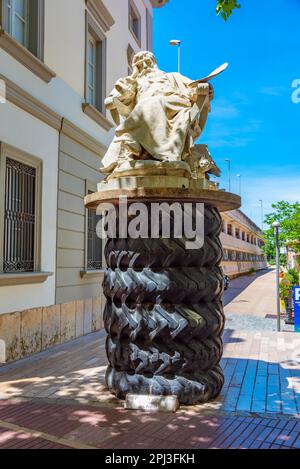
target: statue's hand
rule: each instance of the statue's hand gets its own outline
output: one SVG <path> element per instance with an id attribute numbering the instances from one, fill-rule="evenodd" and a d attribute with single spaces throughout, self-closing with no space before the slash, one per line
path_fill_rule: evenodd
<path id="1" fill-rule="evenodd" d="M 115 108 L 114 98 L 110 96 L 111 97 L 106 98 L 104 102 L 105 106 L 105 107 L 107 110 L 111 110 Z"/>
<path id="2" fill-rule="evenodd" d="M 210 87 L 209 83 L 199 83 L 197 89 L 199 97 L 200 96 L 205 96 L 209 94 Z"/>

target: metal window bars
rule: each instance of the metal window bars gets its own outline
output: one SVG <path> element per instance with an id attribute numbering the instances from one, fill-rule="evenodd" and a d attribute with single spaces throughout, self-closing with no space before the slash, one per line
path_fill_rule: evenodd
<path id="1" fill-rule="evenodd" d="M 5 187 L 5 201 L 4 224 L 3 270 L 5 273 L 20 272 L 32 272 L 35 268 L 35 231 L 36 217 L 35 213 L 36 209 L 36 169 L 21 162 L 8 158 L 7 157 L 6 162 Z"/>

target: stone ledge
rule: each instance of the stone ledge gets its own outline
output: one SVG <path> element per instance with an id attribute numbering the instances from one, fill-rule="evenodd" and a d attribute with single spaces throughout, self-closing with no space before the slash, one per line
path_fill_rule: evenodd
<path id="1" fill-rule="evenodd" d="M 0 28 L 0 47 L 13 57 L 19 62 L 26 67 L 33 73 L 46 83 L 48 83 L 57 76 L 53 71 L 40 60 L 36 57 L 28 50 L 19 43 L 6 32 Z"/>
<path id="2" fill-rule="evenodd" d="M 126 196 L 131 202 L 140 201 L 149 202 L 153 201 L 158 202 L 163 202 L 167 201 L 172 202 L 194 202 L 207 204 L 217 208 L 220 212 L 232 210 L 241 207 L 241 196 L 227 192 L 204 189 L 191 189 L 158 187 L 156 188 L 141 188 L 127 189 L 105 190 L 91 194 L 85 197 L 85 204 L 87 208 L 96 209 L 100 203 L 105 202 L 116 204 L 118 203 L 119 197 Z"/>
<path id="3" fill-rule="evenodd" d="M 92 105 L 88 103 L 83 103 L 82 106 L 82 111 L 99 125 L 107 131 L 111 130 L 114 126 L 103 114 Z"/>
<path id="4" fill-rule="evenodd" d="M 84 270 L 80 272 L 80 274 L 81 278 L 90 277 L 98 277 L 104 274 L 104 270 Z"/>
<path id="5" fill-rule="evenodd" d="M 25 273 L 12 273 L 0 274 L 0 286 L 8 286 L 19 285 L 32 284 L 43 283 L 54 273 L 50 272 L 27 272 Z"/>

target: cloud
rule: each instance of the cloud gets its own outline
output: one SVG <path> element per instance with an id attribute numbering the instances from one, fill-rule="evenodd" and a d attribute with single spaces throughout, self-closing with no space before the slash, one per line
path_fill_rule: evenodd
<path id="1" fill-rule="evenodd" d="M 261 208 L 259 200 L 263 200 L 264 210 L 264 214 L 272 212 L 272 204 L 282 200 L 292 203 L 300 201 L 300 176 L 298 177 L 293 176 L 293 174 L 299 174 L 299 167 L 292 167 L 290 168 L 285 168 L 286 177 L 284 174 L 278 174 L 281 168 L 273 174 L 267 174 L 263 177 L 259 177 L 243 175 L 242 184 L 242 199 L 243 203 L 242 210 L 260 226 L 261 224 Z M 238 181 L 234 181 L 233 192 L 238 192 Z M 226 185 L 226 180 L 225 177 L 221 184 L 221 186 Z"/>
<path id="2" fill-rule="evenodd" d="M 258 91 L 262 94 L 275 97 L 281 96 L 285 90 L 285 88 L 281 86 L 267 86 L 262 88 Z"/>
<path id="3" fill-rule="evenodd" d="M 222 119 L 230 119 L 238 117 L 240 114 L 240 112 L 237 106 L 233 103 L 224 98 L 220 98 L 216 100 L 215 100 L 212 107 L 211 118 Z"/>
<path id="4" fill-rule="evenodd" d="M 258 132 L 264 122 L 257 119 L 249 119 L 243 124 L 241 124 L 240 120 L 235 124 L 231 122 L 229 124 L 216 120 L 211 122 L 204 139 L 206 144 L 213 148 L 218 148 L 222 147 L 227 148 L 229 147 L 234 148 L 238 148 L 245 147 L 254 140 L 254 134 Z"/>

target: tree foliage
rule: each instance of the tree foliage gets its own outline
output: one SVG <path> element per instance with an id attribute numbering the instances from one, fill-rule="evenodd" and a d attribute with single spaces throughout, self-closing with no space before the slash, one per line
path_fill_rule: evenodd
<path id="1" fill-rule="evenodd" d="M 240 8 L 240 5 L 237 0 L 217 0 L 217 5 L 216 9 L 217 15 L 221 15 L 221 16 L 226 22 L 228 19 L 232 14 L 234 10 Z"/>
<path id="2" fill-rule="evenodd" d="M 274 229 L 271 224 L 275 221 L 280 221 L 280 231 L 279 238 L 281 245 L 285 245 L 287 241 L 292 242 L 296 242 L 294 249 L 299 252 L 300 250 L 300 245 L 297 245 L 297 242 L 300 242 L 300 203 L 297 202 L 292 204 L 286 201 L 281 201 L 272 205 L 274 211 L 265 217 L 265 223 L 270 227 L 264 232 L 265 236 L 265 244 L 264 251 L 268 258 L 275 258 L 275 240 Z"/>

